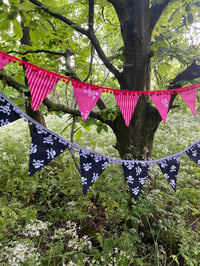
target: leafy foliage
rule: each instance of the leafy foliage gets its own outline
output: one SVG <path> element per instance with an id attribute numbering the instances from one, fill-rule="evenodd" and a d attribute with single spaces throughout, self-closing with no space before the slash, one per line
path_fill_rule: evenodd
<path id="1" fill-rule="evenodd" d="M 0 168 L 0 210 L 1 214 L 0 223 L 0 263 L 4 265 L 63 265 L 94 265 L 98 264 L 107 265 L 198 265 L 200 261 L 199 230 L 200 170 L 188 157 L 182 158 L 177 183 L 177 193 L 173 191 L 158 168 L 153 165 L 137 203 L 130 196 L 128 185 L 124 181 L 123 172 L 120 166 L 114 165 L 109 166 L 93 186 L 88 194 L 83 199 L 80 176 L 73 163 L 70 155 L 67 151 L 57 158 L 54 167 L 50 165 L 45 167 L 31 178 L 28 177 L 28 165 L 30 142 L 28 127 L 22 119 L 1 128 L 0 140 L 1 144 L 0 149 L 2 156 Z M 191 112 L 175 113 L 169 115 L 167 124 L 163 124 L 157 132 L 155 140 L 154 158 L 160 158 L 178 152 L 197 140 L 198 121 L 192 116 Z M 83 137 L 77 140 L 78 144 L 82 146 L 89 145 L 89 148 L 105 154 L 109 149 L 109 155 L 117 156 L 116 152 L 113 147 L 113 134 L 110 130 L 100 136 L 92 126 L 90 131 L 85 130 Z M 69 131 L 63 131 L 63 125 L 70 122 L 68 116 L 60 117 L 53 115 L 48 115 L 47 120 L 48 127 L 67 138 L 69 138 Z"/>

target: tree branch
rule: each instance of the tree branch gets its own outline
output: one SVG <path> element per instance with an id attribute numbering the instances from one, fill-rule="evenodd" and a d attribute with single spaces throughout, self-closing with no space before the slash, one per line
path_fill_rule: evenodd
<path id="1" fill-rule="evenodd" d="M 88 38 L 92 43 L 97 52 L 98 55 L 101 59 L 110 72 L 113 73 L 117 80 L 118 80 L 120 84 L 122 80 L 122 76 L 118 69 L 114 66 L 112 64 L 108 59 L 103 50 L 91 26 L 90 27 L 88 30 L 85 29 L 76 25 L 75 23 L 64 16 L 60 14 L 49 10 L 49 8 L 37 0 L 28 0 L 43 10 L 47 13 L 56 18 L 62 21 L 73 28 L 75 30 L 83 34 L 88 37 Z M 89 23 L 92 23 L 93 18 L 92 13 L 92 1 L 94 0 L 89 0 L 91 1 L 91 3 L 90 10 L 91 8 L 89 19 Z"/>
<path id="2" fill-rule="evenodd" d="M 151 8 L 151 19 L 150 24 L 152 31 L 155 26 L 157 22 L 162 14 L 162 13 L 167 6 L 172 0 L 163 0 L 162 3 L 158 3 L 158 2 L 159 1 L 155 0 L 152 5 Z"/>
<path id="3" fill-rule="evenodd" d="M 93 31 L 94 17 L 94 0 L 89 0 L 89 19 L 88 23 L 89 31 Z"/>
<path id="4" fill-rule="evenodd" d="M 16 80 L 11 76 L 3 69 L 1 69 L 0 72 L 0 78 L 3 82 L 4 85 L 8 84 L 7 85 L 12 87 L 16 89 L 16 90 L 20 90 L 20 88 L 27 88 L 27 86 L 25 84 L 21 83 Z"/>
<path id="5" fill-rule="evenodd" d="M 35 54 L 40 53 L 46 53 L 54 55 L 59 55 L 60 57 L 60 55 L 64 56 L 65 54 L 65 52 L 58 52 L 42 49 L 37 49 L 35 50 L 28 50 L 23 52 L 21 51 L 17 51 L 13 50 L 6 52 L 9 54 L 13 53 L 18 54 L 25 55 L 31 53 L 37 53 Z"/>

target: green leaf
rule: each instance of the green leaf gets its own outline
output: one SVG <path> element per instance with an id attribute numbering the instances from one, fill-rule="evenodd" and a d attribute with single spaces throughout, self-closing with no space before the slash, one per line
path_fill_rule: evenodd
<path id="1" fill-rule="evenodd" d="M 189 13 L 187 16 L 187 20 L 189 24 L 192 24 L 193 22 L 193 17 L 192 13 Z"/>
<path id="2" fill-rule="evenodd" d="M 8 21 L 9 20 L 13 20 L 16 19 L 18 13 L 16 11 L 12 11 L 14 12 L 10 12 L 7 16 Z"/>
<path id="3" fill-rule="evenodd" d="M 13 22 L 13 28 L 15 35 L 19 38 L 21 38 L 23 35 L 22 29 L 20 23 L 16 20 L 14 21 Z"/>
<path id="4" fill-rule="evenodd" d="M 81 138 L 83 134 L 81 130 L 80 130 L 76 132 L 75 137 L 77 139 Z"/>

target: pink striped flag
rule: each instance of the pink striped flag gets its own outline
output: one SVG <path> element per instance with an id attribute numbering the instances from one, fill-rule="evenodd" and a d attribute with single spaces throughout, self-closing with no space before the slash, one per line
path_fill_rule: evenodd
<path id="1" fill-rule="evenodd" d="M 54 88 L 58 81 L 58 78 L 51 74 L 51 73 L 43 71 L 42 69 L 33 69 L 33 67 L 29 65 L 28 66 L 26 69 L 26 73 L 30 89 L 31 93 L 32 101 L 32 106 L 33 110 L 35 110 L 39 107 L 41 103 L 50 92 Z"/>
<path id="2" fill-rule="evenodd" d="M 9 57 L 5 55 L 1 54 L 0 55 L 0 69 L 1 69 L 10 62 Z"/>
<path id="3" fill-rule="evenodd" d="M 151 97 L 158 110 L 160 114 L 162 119 L 163 119 L 164 123 L 166 122 L 167 115 L 169 107 L 170 99 L 171 99 L 171 95 L 167 93 L 162 93 L 160 94 L 152 94 Z"/>
<path id="4" fill-rule="evenodd" d="M 180 91 L 179 93 L 182 98 L 186 103 L 193 113 L 195 117 L 196 115 L 196 102 L 197 92 L 197 88 L 195 88 L 191 90 L 182 91 L 182 92 Z"/>
<path id="5" fill-rule="evenodd" d="M 139 95 L 137 94 L 133 94 L 127 95 L 129 94 L 123 94 L 123 92 L 117 92 L 115 91 L 113 92 L 116 100 L 123 116 L 126 126 L 128 127 L 133 113 L 139 98 Z"/>
<path id="6" fill-rule="evenodd" d="M 80 87 L 79 83 L 73 82 L 72 83 L 76 99 L 80 110 L 83 122 L 85 122 L 90 113 L 101 95 L 103 90 L 102 88 L 93 89 L 88 87 L 90 85 L 84 85 Z"/>

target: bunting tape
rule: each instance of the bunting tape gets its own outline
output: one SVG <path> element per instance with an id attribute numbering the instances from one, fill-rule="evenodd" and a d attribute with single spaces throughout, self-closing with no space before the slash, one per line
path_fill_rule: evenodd
<path id="1" fill-rule="evenodd" d="M 148 174 L 149 166 L 156 164 L 158 164 L 164 176 L 175 192 L 176 190 L 177 178 L 181 156 L 185 154 L 199 166 L 200 166 L 200 139 L 184 150 L 176 154 L 155 160 L 144 161 L 128 160 L 123 160 L 110 157 L 79 146 L 65 139 L 54 132 L 44 127 L 26 114 L 6 97 L 0 91 L 0 127 L 8 124 L 20 118 L 24 118 L 24 120 L 29 122 L 29 124 L 34 125 L 30 150 L 29 171 L 29 177 L 39 170 L 55 158 L 65 151 L 66 148 L 71 148 L 79 152 L 80 157 L 81 175 L 81 179 L 83 192 L 83 196 L 87 194 L 91 187 L 110 163 L 114 163 L 122 165 L 125 177 L 135 200 L 136 201 Z"/>

